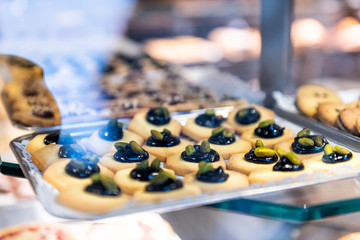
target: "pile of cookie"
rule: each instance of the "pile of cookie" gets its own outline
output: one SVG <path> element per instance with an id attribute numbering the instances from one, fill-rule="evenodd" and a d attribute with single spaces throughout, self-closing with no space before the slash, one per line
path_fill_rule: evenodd
<path id="1" fill-rule="evenodd" d="M 2 98 L 9 112 L 10 117 L 14 122 L 24 126 L 46 127 L 60 125 L 61 121 L 60 114 L 56 102 L 44 83 L 42 69 L 38 66 L 29 61 L 12 56 L 0 58 L 0 65 L 5 66 L 11 79 L 4 79 L 7 77 L 3 73 L 4 83 L 2 93 Z"/>
<path id="2" fill-rule="evenodd" d="M 356 136 L 360 136 L 360 101 L 353 102 L 345 104 L 339 96 L 336 91 L 324 86 L 313 84 L 307 84 L 299 87 L 296 93 L 296 106 L 301 113 L 309 117 L 317 120 L 325 124 L 339 129 Z"/>
<path id="3" fill-rule="evenodd" d="M 79 211 L 97 214 L 102 214 L 129 206 L 137 206 L 142 203 L 176 200 L 186 197 L 196 197 L 205 194 L 214 194 L 226 191 L 238 191 L 252 184 L 264 184 L 272 181 L 280 182 L 284 179 L 310 175 L 316 171 L 330 172 L 343 166 L 352 170 L 360 167 L 360 155 L 340 146 L 332 147 L 324 136 L 311 134 L 310 129 L 303 129 L 295 137 L 293 131 L 276 123 L 274 112 L 261 106 L 245 104 L 233 109 L 227 117 L 217 114 L 214 109 L 208 109 L 194 118 L 189 118 L 183 126 L 172 117 L 167 108 L 163 107 L 140 110 L 131 120 L 127 127 L 116 119 L 110 120 L 107 125 L 94 131 L 89 138 L 79 140 L 74 138 L 68 133 L 59 131 L 48 134 L 38 134 L 29 143 L 26 148 L 31 155 L 31 160 L 42 173 L 43 179 L 60 191 L 55 200 L 60 204 Z"/>

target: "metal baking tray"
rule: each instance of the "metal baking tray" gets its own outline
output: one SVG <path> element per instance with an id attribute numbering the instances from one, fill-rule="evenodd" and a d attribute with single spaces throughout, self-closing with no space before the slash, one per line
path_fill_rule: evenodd
<path id="1" fill-rule="evenodd" d="M 360 137 L 351 134 L 347 132 L 341 130 L 332 126 L 327 125 L 321 122 L 314 119 L 308 117 L 300 113 L 297 109 L 295 105 L 295 99 L 294 95 L 287 95 L 282 93 L 278 91 L 273 92 L 276 104 L 274 110 L 277 115 L 294 123 L 301 126 L 310 128 L 314 131 L 318 132 L 339 143 L 345 144 L 346 146 L 350 147 L 355 151 L 360 151 Z M 354 102 L 360 99 L 360 89 L 352 89 L 350 90 L 344 90 L 338 92 L 344 103 Z"/>
<path id="2" fill-rule="evenodd" d="M 37 132 L 19 137 L 10 142 L 10 146 L 16 157 L 24 174 L 31 184 L 38 198 L 46 210 L 50 213 L 58 217 L 74 219 L 83 219 L 92 220 L 101 218 L 110 217 L 147 211 L 158 212 L 166 212 L 221 202 L 252 196 L 265 193 L 274 193 L 297 188 L 343 179 L 351 178 L 359 176 L 359 173 L 354 171 L 346 172 L 345 171 L 338 175 L 333 175 L 322 173 L 315 173 L 309 176 L 301 176 L 293 180 L 287 179 L 278 183 L 273 182 L 263 185 L 253 185 L 247 188 L 237 189 L 232 191 L 213 194 L 203 194 L 195 198 L 183 198 L 176 201 L 164 201 L 160 203 L 142 204 L 133 202 L 126 208 L 120 209 L 104 215 L 96 215 L 84 213 L 67 208 L 54 201 L 58 191 L 43 179 L 41 173 L 38 169 L 31 161 L 31 156 L 25 149 L 29 141 L 38 134 L 50 132 L 49 130 L 44 132 Z M 71 136 L 85 140 L 96 128 L 87 127 L 85 122 L 81 129 L 75 129 L 71 130 Z M 183 125 L 187 119 L 192 118 L 203 112 L 203 110 L 196 110 L 186 113 L 178 113 L 171 115 Z M 303 128 L 280 117 L 276 117 L 276 122 L 283 126 L 291 129 L 296 133 Z M 234 108 L 231 107 L 216 109 L 216 112 L 225 116 Z M 126 125 L 130 119 L 119 119 Z M 329 139 L 332 144 L 334 143 Z M 347 145 L 341 144 L 347 147 Z"/>

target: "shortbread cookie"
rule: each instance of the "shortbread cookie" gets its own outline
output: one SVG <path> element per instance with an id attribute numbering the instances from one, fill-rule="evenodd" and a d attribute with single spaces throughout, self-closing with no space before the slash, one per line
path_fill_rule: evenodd
<path id="1" fill-rule="evenodd" d="M 249 130 L 244 132 L 241 137 L 242 139 L 247 141 L 251 143 L 254 148 L 257 140 L 261 140 L 262 141 L 264 146 L 269 148 L 273 148 L 276 144 L 280 142 L 288 139 L 292 139 L 294 136 L 294 134 L 292 130 L 287 128 L 282 127 L 277 124 L 272 120 L 265 120 L 267 121 L 260 122 L 255 130 Z"/>
<path id="2" fill-rule="evenodd" d="M 314 84 L 308 84 L 302 86 L 298 88 L 296 95 L 296 105 L 300 111 L 302 113 L 309 117 L 314 118 L 316 117 L 317 109 L 319 104 L 325 102 L 342 103 L 341 99 L 336 92 L 326 87 Z"/>
<path id="3" fill-rule="evenodd" d="M 149 160 L 150 162 L 156 158 L 151 155 L 146 151 L 139 145 L 134 141 L 130 141 L 130 143 L 117 142 L 114 147 L 118 150 L 114 153 L 109 153 L 100 158 L 99 162 L 106 167 L 115 173 L 120 170 L 130 168 L 135 168 L 137 164 L 145 160 Z"/>
<path id="4" fill-rule="evenodd" d="M 166 158 L 169 156 L 176 154 L 180 154 L 186 146 L 192 144 L 192 142 L 182 139 L 172 134 L 169 130 L 165 129 L 161 132 L 155 130 L 151 130 L 151 136 L 146 140 L 144 145 L 143 148 L 152 155 L 158 158 L 163 162 L 165 162 Z"/>
<path id="5" fill-rule="evenodd" d="M 150 130 L 154 130 L 161 131 L 165 128 L 171 131 L 173 135 L 179 136 L 181 129 L 181 124 L 172 118 L 170 116 L 168 110 L 164 106 L 160 108 L 156 108 L 148 110 L 144 110 L 140 111 L 134 116 L 129 125 L 128 129 L 136 133 L 146 139 L 151 136 Z"/>
<path id="6" fill-rule="evenodd" d="M 182 133 L 192 139 L 196 141 L 201 141 L 201 140 L 209 138 L 212 134 L 212 130 L 221 126 L 225 127 L 227 129 L 232 130 L 233 128 L 229 123 L 225 121 L 227 119 L 220 115 L 216 115 L 215 110 L 211 109 L 205 111 L 205 113 L 201 114 L 195 118 L 193 119 L 188 119 L 185 125 L 182 129 Z"/>
<path id="7" fill-rule="evenodd" d="M 95 174 L 91 177 L 92 181 L 89 185 L 83 186 L 72 186 L 59 192 L 61 193 L 56 197 L 56 201 L 61 204 L 75 210 L 87 213 L 98 214 L 104 214 L 121 207 L 124 207 L 130 198 L 125 194 L 121 190 L 111 178 L 106 175 L 102 176 L 99 174 Z"/>
<path id="8" fill-rule="evenodd" d="M 116 152 L 114 145 L 117 142 L 129 142 L 133 140 L 137 142 L 141 146 L 144 140 L 141 136 L 128 130 L 123 129 L 123 125 L 120 123 L 118 123 L 116 119 L 111 119 L 107 125 L 107 126 L 93 133 L 88 140 L 86 145 L 87 149 L 91 151 L 100 156 L 102 156 L 108 153 L 112 153 Z"/>
<path id="9" fill-rule="evenodd" d="M 225 191 L 230 191 L 235 189 L 240 188 L 248 187 L 249 183 L 246 175 L 231 171 L 226 171 L 221 167 L 213 168 L 211 163 L 201 162 L 199 165 L 199 171 L 196 173 L 185 175 L 184 182 L 186 184 L 192 184 L 199 187 L 203 193 L 215 193 Z"/>
<path id="10" fill-rule="evenodd" d="M 256 147 L 245 153 L 233 154 L 228 161 L 226 165 L 227 169 L 239 172 L 248 175 L 252 172 L 258 170 L 271 170 L 278 160 L 278 156 L 274 150 L 267 148 L 266 149 L 260 140 L 256 142 Z"/>
<path id="11" fill-rule="evenodd" d="M 215 150 L 217 152 L 222 156 L 222 158 L 226 160 L 230 158 L 231 155 L 235 153 L 246 152 L 250 150 L 251 148 L 251 144 L 247 141 L 234 137 L 236 136 L 231 132 L 227 130 L 226 130 L 222 127 L 215 129 L 212 132 L 212 136 L 209 137 L 208 141 L 210 144 L 210 148 Z"/>
<path id="12" fill-rule="evenodd" d="M 147 186 L 146 186 L 144 190 L 139 190 L 134 193 L 134 200 L 142 202 L 157 202 L 173 200 L 177 200 L 186 197 L 193 197 L 197 196 L 201 194 L 200 188 L 191 184 L 186 184 L 182 183 L 182 181 L 175 178 L 175 175 L 170 174 L 164 171 L 157 176 L 153 178 Z"/>
<path id="13" fill-rule="evenodd" d="M 344 131 L 352 134 L 356 136 L 360 135 L 357 129 L 356 124 L 357 119 L 360 115 L 360 108 L 344 108 L 339 114 L 337 120 L 337 125 L 340 129 Z"/>
<path id="14" fill-rule="evenodd" d="M 273 119 L 275 116 L 274 112 L 269 109 L 256 105 L 245 105 L 247 106 L 242 106 L 233 110 L 234 111 L 230 112 L 228 117 L 227 118 L 227 122 L 234 127 L 236 132 L 240 134 L 244 132 L 249 130 L 253 130 L 258 126 L 259 122 L 271 119 Z"/>
<path id="15" fill-rule="evenodd" d="M 102 165 L 93 163 L 89 161 L 72 159 L 60 159 L 49 166 L 46 170 L 43 175 L 44 180 L 48 182 L 60 191 L 75 186 L 85 186 L 91 184 L 90 176 L 95 173 L 100 173 L 108 176 L 112 178 L 114 175 L 111 171 Z M 78 166 L 82 168 L 81 170 L 78 170 Z M 70 171 L 72 175 L 68 175 Z"/>
<path id="16" fill-rule="evenodd" d="M 318 118 L 320 122 L 327 124 L 327 125 L 336 127 L 337 126 L 336 121 L 337 123 L 337 118 L 341 110 L 343 110 L 345 107 L 346 106 L 341 103 L 335 103 L 330 102 L 326 102 L 318 104 L 317 117 Z"/>
<path id="17" fill-rule="evenodd" d="M 206 140 L 202 142 L 201 146 L 197 145 L 192 146 L 192 145 L 187 146 L 185 151 L 180 154 L 173 155 L 168 157 L 166 161 L 166 167 L 174 171 L 178 175 L 184 175 L 189 173 L 193 173 L 197 172 L 198 168 L 198 164 L 202 161 L 211 162 L 215 168 L 220 166 L 225 168 L 225 163 L 222 157 L 215 150 L 211 149 L 209 144 Z"/>
<path id="18" fill-rule="evenodd" d="M 336 173 L 336 170 L 340 168 L 346 168 L 350 171 L 358 170 L 360 167 L 360 153 L 354 152 L 339 146 L 335 146 L 334 148 L 329 144 L 327 144 L 324 149 L 322 158 L 318 158 L 318 157 L 307 159 L 305 162 L 308 167 L 314 171 L 319 171 Z"/>

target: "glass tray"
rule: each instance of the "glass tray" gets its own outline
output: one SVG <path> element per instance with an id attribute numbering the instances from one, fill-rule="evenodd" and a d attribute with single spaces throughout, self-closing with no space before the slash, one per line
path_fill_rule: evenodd
<path id="1" fill-rule="evenodd" d="M 301 207 L 291 206 L 291 201 L 279 204 L 275 202 L 268 201 L 267 197 L 265 196 L 266 201 L 262 201 L 262 194 L 268 194 L 273 193 L 277 200 L 279 195 L 281 201 L 282 195 L 292 191 L 301 191 L 313 185 L 315 186 L 330 182 L 336 182 L 337 180 L 350 179 L 360 176 L 358 172 L 352 172 L 344 173 L 340 175 L 314 174 L 309 178 L 302 177 L 292 181 L 288 179 L 279 183 L 271 183 L 264 185 L 255 185 L 248 188 L 240 189 L 229 192 L 218 193 L 213 195 L 209 195 L 203 194 L 196 198 L 184 198 L 177 201 L 168 201 L 157 204 L 134 204 L 125 209 L 120 209 L 108 214 L 100 216 L 82 213 L 64 207 L 58 204 L 54 199 L 58 192 L 49 184 L 43 180 L 41 174 L 34 164 L 31 162 L 29 153 L 26 152 L 25 148 L 29 140 L 43 131 L 22 136 L 11 141 L 10 146 L 16 157 L 25 176 L 28 178 L 44 208 L 52 214 L 59 217 L 77 219 L 94 219 L 121 215 L 145 211 L 153 211 L 158 212 L 173 211 L 193 207 L 217 203 L 220 203 L 212 206 L 227 210 L 236 210 L 242 212 L 247 212 L 253 214 L 258 214 L 262 216 L 277 217 L 278 215 L 272 213 L 271 209 L 275 209 L 274 213 L 281 209 L 290 214 L 288 210 L 296 211 L 300 212 L 304 211 L 304 205 L 300 204 Z M 186 114 L 181 113 L 172 116 L 182 124 L 189 118 L 197 116 L 202 110 L 196 110 Z M 289 128 L 296 132 L 303 128 L 279 117 L 275 120 L 281 125 Z M 88 136 L 93 130 L 87 129 L 85 123 L 83 130 L 74 130 L 71 134 L 75 137 L 83 137 Z M 217 109 L 217 113 L 225 116 L 232 109 L 228 107 L 227 108 Z M 242 199 L 246 197 L 249 198 L 251 195 L 251 199 Z M 257 206 L 264 210 L 259 211 Z M 249 205 L 253 206 L 251 208 L 245 207 Z M 286 213 L 282 219 L 286 219 Z M 347 146 L 344 142 L 342 145 Z M 292 200 L 296 201 L 296 197 Z M 300 222 L 302 218 L 298 218 Z M 256 196 L 260 197 L 258 200 Z"/>

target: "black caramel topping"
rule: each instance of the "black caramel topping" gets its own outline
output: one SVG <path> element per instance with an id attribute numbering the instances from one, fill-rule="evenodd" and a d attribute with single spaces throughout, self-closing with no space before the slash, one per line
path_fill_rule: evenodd
<path id="1" fill-rule="evenodd" d="M 249 162 L 257 164 L 270 164 L 274 163 L 278 160 L 278 156 L 276 154 L 272 156 L 260 157 L 256 156 L 255 153 L 255 149 L 251 149 L 249 152 L 244 155 L 244 159 Z"/>
<path id="2" fill-rule="evenodd" d="M 156 108 L 150 109 L 146 116 L 146 120 L 151 124 L 159 126 L 164 125 L 169 123 L 171 119 L 170 120 L 170 115 L 167 109 L 168 108 L 162 107 L 160 108 Z"/>
<path id="3" fill-rule="evenodd" d="M 113 155 L 114 160 L 121 162 L 126 163 L 140 162 L 149 158 L 149 156 L 148 152 L 141 148 L 136 142 L 133 141 L 128 144 L 125 144 L 120 147 L 114 146 L 117 148 L 117 152 Z"/>
<path id="4" fill-rule="evenodd" d="M 251 107 L 250 108 L 242 109 L 237 112 L 235 119 L 238 123 L 246 125 L 251 124 L 257 122 L 260 118 L 260 114 L 255 108 Z"/>
<path id="5" fill-rule="evenodd" d="M 195 118 L 195 123 L 198 125 L 209 128 L 216 128 L 220 126 L 225 120 L 226 119 L 219 115 L 215 115 L 215 111 L 207 110 L 204 114 L 200 114 L 199 116 Z"/>
<path id="6" fill-rule="evenodd" d="M 120 196 L 121 193 L 120 188 L 114 189 L 110 189 L 110 190 L 104 187 L 104 185 L 100 182 L 102 181 L 96 181 L 98 182 L 93 182 L 92 184 L 87 186 L 85 189 L 85 191 L 96 195 L 105 196 Z"/>
<path id="7" fill-rule="evenodd" d="M 163 132 L 161 132 L 154 130 L 151 131 L 151 136 L 147 139 L 146 144 L 147 146 L 156 147 L 170 147 L 175 146 L 180 144 L 180 138 L 174 135 L 172 135 L 170 131 L 166 129 L 165 128 Z"/>
<path id="8" fill-rule="evenodd" d="M 65 170 L 68 175 L 78 178 L 87 178 L 91 176 L 92 174 L 100 172 L 100 168 L 97 164 L 97 162 L 87 158 L 84 158 L 80 159 L 71 159 L 71 161 L 66 165 Z"/>
<path id="9" fill-rule="evenodd" d="M 284 128 L 282 127 L 281 127 L 275 123 L 272 123 L 264 126 L 260 126 L 260 123 L 259 126 L 254 130 L 254 134 L 262 138 L 274 138 L 279 137 L 283 135 Z"/>
<path id="10" fill-rule="evenodd" d="M 302 163 L 298 164 L 295 164 L 285 156 L 281 156 L 283 157 L 280 157 L 279 161 L 274 165 L 273 170 L 274 171 L 290 172 L 293 171 L 300 171 L 304 169 L 304 165 Z"/>
<path id="11" fill-rule="evenodd" d="M 163 182 L 158 184 L 150 183 L 150 184 L 146 186 L 145 191 L 148 192 L 166 192 L 178 189 L 183 187 L 183 185 L 181 181 L 179 180 L 168 178 L 167 180 Z"/>
<path id="12" fill-rule="evenodd" d="M 333 153 L 329 155 L 324 155 L 322 158 L 322 160 L 324 163 L 331 164 L 339 163 L 348 161 L 352 159 L 353 155 L 351 152 L 349 154 L 345 154 Z"/>
<path id="13" fill-rule="evenodd" d="M 154 160 L 150 166 L 148 166 L 148 160 L 145 160 L 138 164 L 137 163 L 137 167 L 130 172 L 130 177 L 133 179 L 141 181 L 148 181 L 152 179 L 153 177 L 158 175 L 161 169 L 160 168 L 160 161 L 158 158 Z"/>
<path id="14" fill-rule="evenodd" d="M 124 126 L 120 123 L 118 123 L 116 119 L 111 119 L 113 120 L 110 120 L 106 127 L 103 128 L 99 130 L 99 134 L 98 132 L 99 137 L 105 140 L 111 141 L 115 141 L 120 140 L 123 136 L 123 129 L 121 128 Z"/>
<path id="15" fill-rule="evenodd" d="M 68 144 L 60 147 L 58 155 L 59 155 L 59 158 L 73 158 L 77 159 L 80 158 L 86 154 L 85 150 L 79 145 L 77 144 Z"/>
<path id="16" fill-rule="evenodd" d="M 212 131 L 212 136 L 210 136 L 208 140 L 209 142 L 210 143 L 218 145 L 228 145 L 234 142 L 235 142 L 235 135 L 231 132 L 227 130 L 226 130 L 222 127 Z"/>
<path id="17" fill-rule="evenodd" d="M 293 151 L 296 153 L 301 154 L 309 154 L 318 153 L 323 151 L 326 144 L 328 144 L 328 142 L 326 138 L 321 136 L 315 135 L 309 135 L 305 137 L 295 137 L 294 141 L 291 146 Z M 302 143 L 304 138 L 313 140 L 318 138 L 320 137 L 321 139 L 320 144 L 306 144 Z"/>
<path id="18" fill-rule="evenodd" d="M 44 139 L 44 143 L 45 145 L 54 144 L 61 144 L 61 145 L 77 143 L 76 142 L 74 138 L 69 135 L 71 134 L 65 133 L 60 133 L 60 131 L 56 131 L 56 132 L 48 134 Z"/>
<path id="19" fill-rule="evenodd" d="M 228 179 L 229 175 L 225 173 L 222 167 L 217 167 L 219 168 L 213 169 L 211 170 L 201 174 L 198 172 L 196 175 L 196 179 L 203 182 L 216 183 L 224 182 Z"/>
<path id="20" fill-rule="evenodd" d="M 185 151 L 181 153 L 181 157 L 184 161 L 198 163 L 202 161 L 209 162 L 215 162 L 219 161 L 220 158 L 219 153 L 212 149 L 209 150 L 211 151 L 203 153 L 205 152 L 200 151 L 200 145 L 194 145 L 195 152 L 194 152 L 190 155 L 188 155 L 186 151 Z"/>

